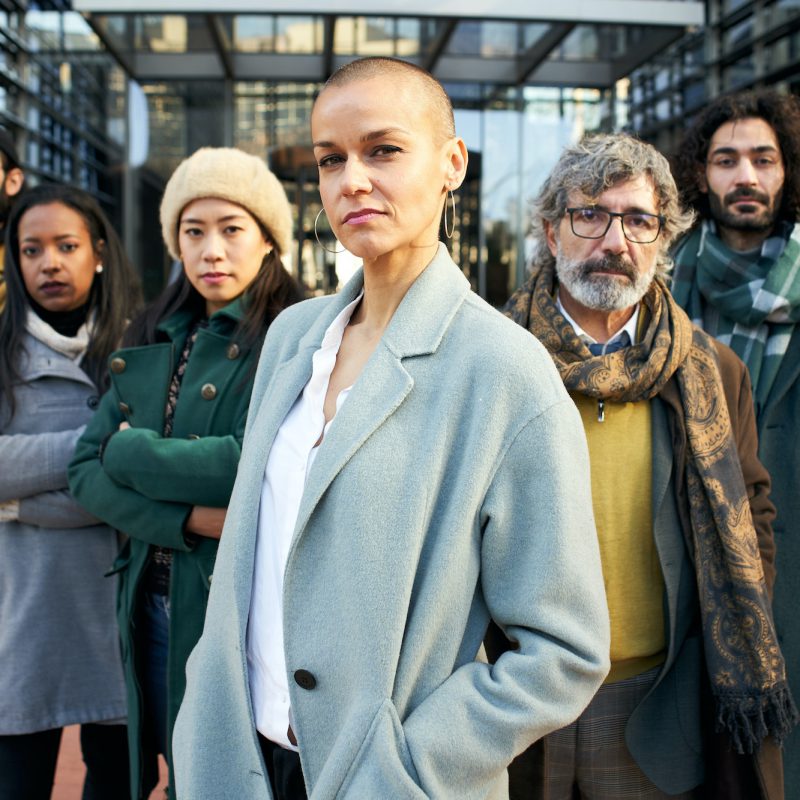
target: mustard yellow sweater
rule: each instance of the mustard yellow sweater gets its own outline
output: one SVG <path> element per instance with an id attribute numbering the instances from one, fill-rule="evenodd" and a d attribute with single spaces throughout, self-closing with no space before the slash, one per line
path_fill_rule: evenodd
<path id="1" fill-rule="evenodd" d="M 665 648 L 664 612 L 663 608 L 664 584 L 652 529 L 652 458 L 651 407 L 649 402 L 623 403 L 605 402 L 603 410 L 604 422 L 598 422 L 598 400 L 575 393 L 572 397 L 581 413 L 589 447 L 593 503 L 611 623 L 611 670 L 606 682 L 611 683 L 639 674 L 663 661 Z"/>

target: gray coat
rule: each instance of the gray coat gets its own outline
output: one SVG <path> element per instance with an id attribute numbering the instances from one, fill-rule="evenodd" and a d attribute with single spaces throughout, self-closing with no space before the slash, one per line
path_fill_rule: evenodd
<path id="1" fill-rule="evenodd" d="M 16 412 L 11 420 L 0 396 L 0 503 L 19 499 L 19 521 L 0 522 L 0 735 L 29 733 L 70 724 L 117 719 L 125 716 L 125 695 L 115 615 L 115 581 L 104 577 L 117 551 L 116 534 L 82 509 L 68 492 L 66 469 L 82 430 L 97 403 L 97 391 L 88 376 L 69 359 L 27 334 L 20 358 L 25 383 L 15 389 Z"/>
<path id="2" fill-rule="evenodd" d="M 507 764 L 534 739 L 573 720 L 587 704 L 608 670 L 609 625 L 589 488 L 588 455 L 580 418 L 545 350 L 529 335 L 472 294 L 462 273 L 442 249 L 409 290 L 330 429 L 309 474 L 286 567 L 283 591 L 285 646 L 292 711 L 303 770 L 312 800 L 443 799 L 507 798 Z M 333 318 L 362 290 L 358 274 L 338 296 L 307 301 L 284 311 L 269 330 L 254 388 L 240 464 L 216 564 L 204 633 L 187 666 L 187 689 L 174 732 L 173 753 L 178 800 L 268 800 L 270 794 L 253 722 L 245 655 L 259 501 L 266 461 L 277 430 L 311 374 L 312 358 Z M 492 666 L 475 660 L 490 616 L 520 645 Z"/>

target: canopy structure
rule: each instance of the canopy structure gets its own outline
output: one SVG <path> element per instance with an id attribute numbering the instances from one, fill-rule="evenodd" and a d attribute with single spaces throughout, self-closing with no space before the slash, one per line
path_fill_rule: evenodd
<path id="1" fill-rule="evenodd" d="M 310 83 L 324 81 L 338 66 L 361 55 L 387 55 L 407 59 L 432 72 L 442 83 L 490 84 L 508 86 L 574 86 L 607 88 L 671 44 L 689 29 L 705 24 L 705 3 L 700 0 L 565 0 L 554 3 L 543 0 L 458 0 L 384 0 L 378 3 L 332 3 L 327 0 L 233 0 L 232 4 L 197 0 L 73 0 L 73 9 L 82 12 L 98 36 L 131 77 L 139 81 L 209 79 L 240 81 L 277 80 Z"/>

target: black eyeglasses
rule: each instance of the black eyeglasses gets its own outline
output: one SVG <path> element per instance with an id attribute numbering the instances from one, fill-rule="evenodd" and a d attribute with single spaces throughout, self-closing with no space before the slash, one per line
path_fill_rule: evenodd
<path id="1" fill-rule="evenodd" d="M 565 211 L 569 214 L 572 232 L 580 238 L 593 239 L 599 239 L 604 237 L 608 231 L 615 217 L 620 217 L 623 233 L 626 239 L 634 243 L 651 243 L 657 239 L 665 220 L 664 216 L 640 212 L 612 212 L 592 207 L 582 207 L 578 208 L 566 208 Z"/>

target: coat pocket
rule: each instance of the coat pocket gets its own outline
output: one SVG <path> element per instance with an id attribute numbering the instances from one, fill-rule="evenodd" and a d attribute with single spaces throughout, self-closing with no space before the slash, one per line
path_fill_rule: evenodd
<path id="1" fill-rule="evenodd" d="M 417 783 L 417 775 L 398 714 L 391 700 L 385 699 L 378 710 L 336 796 L 338 800 L 362 800 L 366 798 L 391 798 L 395 800 L 424 800 L 427 796 Z"/>

